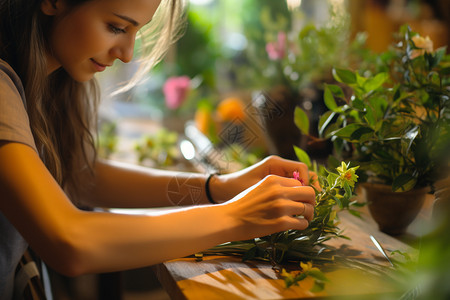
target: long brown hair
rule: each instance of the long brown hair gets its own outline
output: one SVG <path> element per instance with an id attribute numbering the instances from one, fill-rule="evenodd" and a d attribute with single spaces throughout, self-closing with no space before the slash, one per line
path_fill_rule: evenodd
<path id="1" fill-rule="evenodd" d="M 99 101 L 99 91 L 95 78 L 85 83 L 75 82 L 62 67 L 47 77 L 46 51 L 47 43 L 45 38 L 52 19 L 40 11 L 41 0 L 0 0 L 0 58 L 6 61 L 14 69 L 21 79 L 24 86 L 31 129 L 41 158 L 58 183 L 63 187 L 73 200 L 79 198 L 86 187 L 88 175 L 93 175 L 93 166 L 95 159 L 95 145 L 91 130 L 95 129 L 97 124 L 97 108 Z M 122 90 L 128 90 L 161 59 L 169 46 L 178 37 L 183 20 L 184 2 L 180 0 L 162 0 L 153 20 L 141 32 L 142 37 L 151 37 L 142 42 L 143 47 L 140 57 L 143 62 L 138 73 Z M 91 0 L 65 0 L 70 8 Z"/>

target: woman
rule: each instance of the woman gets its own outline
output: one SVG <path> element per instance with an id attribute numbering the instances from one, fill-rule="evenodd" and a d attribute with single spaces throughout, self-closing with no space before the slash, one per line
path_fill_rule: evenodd
<path id="1" fill-rule="evenodd" d="M 170 259 L 191 254 L 228 241 L 254 238 L 289 229 L 305 229 L 313 216 L 315 196 L 313 188 L 299 185 L 299 181 L 291 178 L 294 171 L 299 171 L 303 182 L 308 180 L 308 169 L 301 163 L 270 157 L 254 166 L 232 174 L 206 177 L 200 174 L 176 173 L 117 164 L 96 159 L 90 128 L 95 124 L 95 110 L 98 97 L 94 78 L 94 73 L 103 71 L 117 59 L 127 63 L 132 59 L 136 35 L 142 34 L 142 40 L 149 44 L 150 50 L 142 50 L 142 57 L 147 57 L 139 74 L 143 74 L 160 59 L 178 31 L 183 4 L 178 0 L 91 0 L 0 0 L 0 237 L 0 299 L 12 298 L 14 271 L 21 256 L 28 244 L 52 269 L 69 276 L 98 272 L 107 272 L 151 265 Z M 82 210 L 78 207 L 156 207 L 173 205 L 170 187 L 174 179 L 207 186 L 208 194 L 203 190 L 196 199 L 181 198 L 176 204 L 185 206 L 157 216 L 133 216 Z M 209 202 L 221 202 L 214 206 Z M 293 215 L 304 215 L 300 219 Z"/>

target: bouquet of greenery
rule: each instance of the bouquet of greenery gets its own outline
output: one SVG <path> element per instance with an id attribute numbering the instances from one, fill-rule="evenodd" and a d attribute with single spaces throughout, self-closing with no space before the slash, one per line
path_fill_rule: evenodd
<path id="1" fill-rule="evenodd" d="M 325 284 L 325 276 L 316 268 L 312 268 L 311 261 L 333 261 L 333 251 L 323 243 L 328 240 L 335 237 L 346 238 L 341 232 L 338 227 L 339 222 L 336 207 L 340 209 L 346 209 L 353 213 L 358 214 L 350 207 L 360 205 L 353 199 L 353 188 L 357 179 L 355 172 L 358 167 L 349 168 L 344 162 L 333 173 L 322 167 L 319 171 L 318 179 L 322 188 L 320 191 L 316 189 L 316 204 L 314 217 L 308 228 L 304 230 L 290 230 L 246 241 L 236 241 L 218 245 L 202 254 L 216 254 L 241 255 L 244 261 L 255 259 L 271 262 L 275 269 L 281 270 L 280 265 L 289 262 L 302 262 L 303 272 L 295 276 L 283 270 L 281 274 L 285 279 L 286 285 L 289 286 L 305 278 L 309 275 L 315 279 L 315 291 Z M 302 149 L 296 148 L 297 153 L 301 153 Z M 304 151 L 301 158 L 306 158 Z"/>

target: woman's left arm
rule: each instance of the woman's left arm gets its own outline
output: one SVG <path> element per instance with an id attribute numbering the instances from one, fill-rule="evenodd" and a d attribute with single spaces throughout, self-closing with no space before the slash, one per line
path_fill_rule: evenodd
<path id="1" fill-rule="evenodd" d="M 206 174 L 180 172 L 152 169 L 134 165 L 101 160 L 97 162 L 95 169 L 96 174 L 94 188 L 88 199 L 88 205 L 98 207 L 136 208 L 178 206 L 209 204 L 205 191 Z M 276 175 L 286 177 L 292 177 L 294 171 L 299 172 L 300 177 L 305 183 L 309 183 L 309 178 L 313 173 L 309 171 L 305 164 L 285 159 L 275 156 L 269 156 L 255 165 L 233 173 L 212 177 L 210 183 L 210 192 L 213 200 L 218 203 L 227 201 L 254 184 L 269 175 Z M 320 189 L 316 181 L 315 187 Z"/>
<path id="2" fill-rule="evenodd" d="M 204 187 L 207 175 L 199 173 L 192 173 L 171 171 L 148 168 L 131 164 L 102 160 L 98 160 L 95 165 L 95 174 L 93 188 L 82 200 L 83 204 L 94 207 L 137 208 L 180 206 L 204 204 L 208 204 Z"/>

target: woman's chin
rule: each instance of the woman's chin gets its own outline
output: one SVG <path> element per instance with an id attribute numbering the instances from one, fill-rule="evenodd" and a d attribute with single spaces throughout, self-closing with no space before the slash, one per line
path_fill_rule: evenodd
<path id="1" fill-rule="evenodd" d="M 69 73 L 70 77 L 74 80 L 80 83 L 87 82 L 94 78 L 95 73 L 91 73 L 75 74 L 73 75 Z"/>

